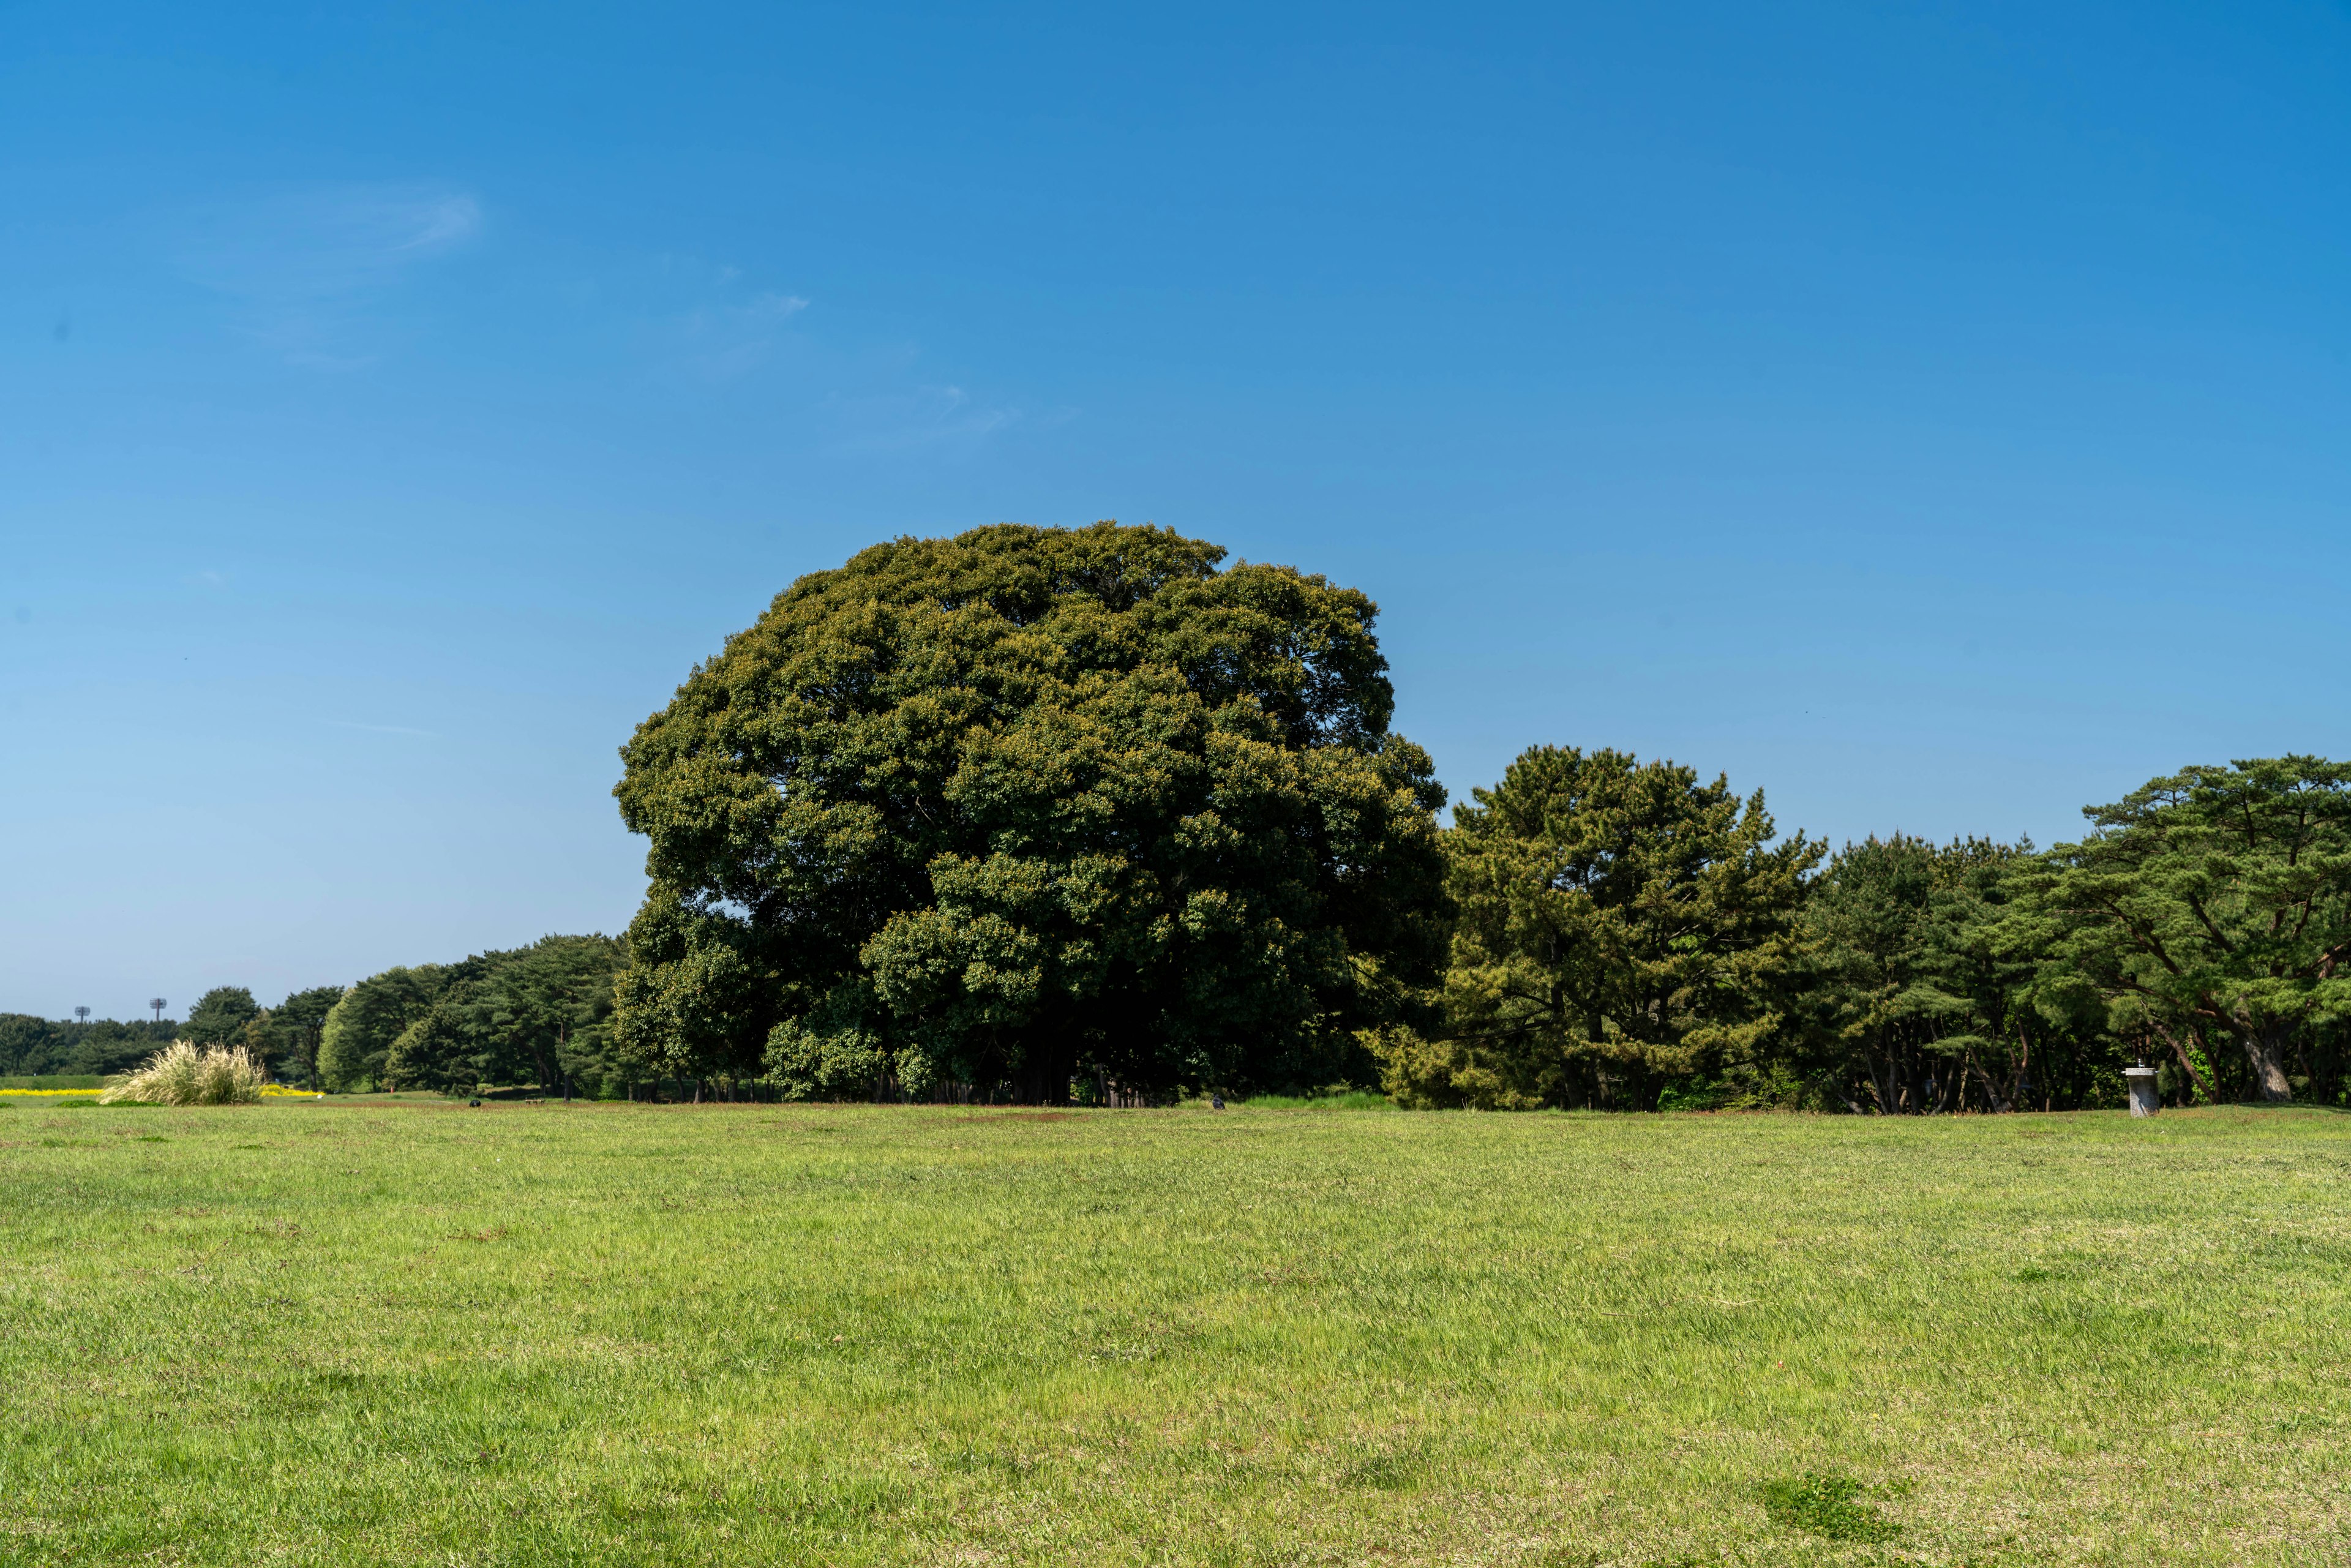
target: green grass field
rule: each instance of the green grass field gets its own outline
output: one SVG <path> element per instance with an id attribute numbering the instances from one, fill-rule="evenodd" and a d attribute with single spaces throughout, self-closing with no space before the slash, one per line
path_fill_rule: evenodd
<path id="1" fill-rule="evenodd" d="M 274 1103 L 225 1111 L 14 1104 L 1 1110 L 0 1562 L 185 1563 L 2341 1563 L 2351 1548 L 2351 1117 L 2248 1111 L 1940 1120 L 1426 1114 L 1253 1108 L 1070 1113 L 850 1107 Z"/>

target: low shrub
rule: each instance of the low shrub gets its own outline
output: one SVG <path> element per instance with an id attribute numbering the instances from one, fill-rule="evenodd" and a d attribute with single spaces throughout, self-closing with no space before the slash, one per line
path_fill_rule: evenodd
<path id="1" fill-rule="evenodd" d="M 1899 1526 L 1860 1500 L 1870 1490 L 1849 1477 L 1806 1472 L 1801 1478 L 1767 1482 L 1761 1490 L 1766 1515 L 1773 1523 L 1842 1542 L 1883 1542 L 1900 1533 Z"/>
<path id="2" fill-rule="evenodd" d="M 1711 1112 L 1722 1109 L 1736 1092 L 1732 1087 L 1698 1077 L 1669 1082 L 1660 1088 L 1656 1108 L 1661 1112 Z"/>
<path id="3" fill-rule="evenodd" d="M 152 1056 L 142 1068 L 111 1082 L 100 1097 L 100 1103 L 137 1102 L 174 1105 L 252 1103 L 259 1101 L 266 1078 L 264 1070 L 244 1047 L 201 1050 L 186 1040 L 178 1040 Z"/>

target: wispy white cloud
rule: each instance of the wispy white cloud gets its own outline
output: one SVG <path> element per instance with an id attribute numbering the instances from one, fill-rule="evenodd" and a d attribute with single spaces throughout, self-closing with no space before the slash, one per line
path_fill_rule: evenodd
<path id="1" fill-rule="evenodd" d="M 253 335 L 282 351 L 290 363 L 328 370 L 358 368 L 375 358 L 361 326 L 415 270 L 465 247 L 481 232 L 484 221 L 479 200 L 468 192 L 426 183 L 317 185 L 268 193 L 185 213 L 174 225 L 179 264 L 192 279 L 240 303 Z"/>
<path id="2" fill-rule="evenodd" d="M 670 361 L 702 379 L 721 382 L 737 380 L 769 359 L 787 324 L 810 305 L 805 296 L 772 289 L 746 292 L 737 287 L 745 273 L 732 265 L 716 267 L 678 256 L 663 257 L 664 274 L 684 282 L 692 298 L 684 309 L 664 319 L 663 331 Z"/>
<path id="3" fill-rule="evenodd" d="M 758 297 L 747 306 L 741 308 L 739 313 L 748 324 L 778 324 L 806 308 L 809 302 L 804 297 L 768 292 Z"/>
<path id="4" fill-rule="evenodd" d="M 755 368 L 768 358 L 784 323 L 808 307 L 810 301 L 799 296 L 767 293 L 741 305 L 721 305 L 690 318 L 689 339 L 702 349 L 688 355 L 689 361 L 703 374 L 716 380 L 732 379 Z"/>
<path id="5" fill-rule="evenodd" d="M 912 341 L 846 345 L 800 319 L 813 308 L 807 295 L 761 285 L 758 270 L 673 253 L 651 257 L 657 277 L 639 280 L 657 304 L 640 316 L 642 345 L 661 372 L 721 386 L 741 381 L 787 401 L 795 420 L 816 415 L 817 439 L 840 453 L 885 455 L 928 452 L 954 461 L 1016 426 L 1046 431 L 1069 423 L 1078 412 L 1064 405 L 1033 412 L 997 395 L 944 378 Z"/>
<path id="6" fill-rule="evenodd" d="M 842 444 L 848 450 L 871 453 L 907 452 L 929 448 L 960 454 L 971 452 L 998 434 L 1023 423 L 1028 417 L 1021 409 L 993 399 L 977 397 L 962 386 L 950 384 L 919 385 L 909 391 L 840 396 L 828 400 L 841 428 Z M 1054 411 L 1053 423 L 1064 423 L 1069 411 Z"/>

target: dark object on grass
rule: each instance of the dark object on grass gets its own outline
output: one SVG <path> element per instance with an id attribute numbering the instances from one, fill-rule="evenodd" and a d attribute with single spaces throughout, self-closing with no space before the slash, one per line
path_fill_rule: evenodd
<path id="1" fill-rule="evenodd" d="M 1883 1542 L 1899 1533 L 1900 1527 L 1859 1500 L 1869 1490 L 1852 1478 L 1807 1471 L 1800 1479 L 1768 1481 L 1762 1489 L 1764 1510 L 1773 1524 L 1802 1531 L 1835 1541 Z"/>
<path id="2" fill-rule="evenodd" d="M 1212 1109 L 1217 1111 L 1225 1109 L 1225 1102 L 1219 1092 L 1211 1096 Z"/>
<path id="3" fill-rule="evenodd" d="M 483 1103 L 481 1099 L 476 1097 L 469 1100 L 468 1104 L 470 1108 L 477 1108 L 481 1106 Z"/>

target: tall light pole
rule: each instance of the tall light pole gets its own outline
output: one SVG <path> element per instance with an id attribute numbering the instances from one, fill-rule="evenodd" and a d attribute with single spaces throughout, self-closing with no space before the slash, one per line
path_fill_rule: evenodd
<path id="1" fill-rule="evenodd" d="M 77 1006 L 72 1009 L 78 1022 L 86 1024 L 92 1009 L 87 1006 Z"/>
<path id="2" fill-rule="evenodd" d="M 156 1022 L 160 1023 L 162 1011 L 168 1004 L 165 998 L 158 997 L 150 998 L 148 1005 L 153 1009 Z"/>

